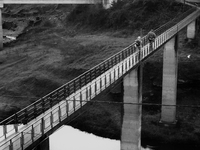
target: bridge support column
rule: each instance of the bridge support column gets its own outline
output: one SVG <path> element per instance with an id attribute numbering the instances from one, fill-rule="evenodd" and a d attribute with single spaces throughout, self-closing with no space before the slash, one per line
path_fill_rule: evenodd
<path id="1" fill-rule="evenodd" d="M 190 40 L 195 38 L 196 28 L 196 20 L 192 22 L 187 26 L 187 38 Z"/>
<path id="2" fill-rule="evenodd" d="M 162 106 L 161 113 L 161 122 L 164 123 L 168 123 L 172 124 L 176 122 L 176 104 L 177 86 L 177 77 L 178 59 L 177 53 L 178 49 L 178 35 L 174 37 L 169 41 L 165 44 L 163 58 L 163 74 L 162 93 L 162 104 L 165 105 L 173 105 L 171 106 Z"/>
<path id="3" fill-rule="evenodd" d="M 141 123 L 142 107 L 141 105 L 127 104 L 130 103 L 141 103 L 142 101 L 142 66 L 137 69 L 133 70 L 128 74 L 124 77 L 124 110 L 122 122 L 121 145 L 121 150 L 141 150 Z"/>
<path id="4" fill-rule="evenodd" d="M 41 142 L 38 146 L 33 149 L 34 150 L 50 150 L 49 141 L 49 137 L 47 138 Z"/>

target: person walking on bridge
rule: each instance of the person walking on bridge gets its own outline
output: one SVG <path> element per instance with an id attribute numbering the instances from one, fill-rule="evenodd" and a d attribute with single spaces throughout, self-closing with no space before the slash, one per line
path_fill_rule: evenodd
<path id="1" fill-rule="evenodd" d="M 138 36 L 138 37 L 135 41 L 135 45 L 134 45 L 136 49 L 136 51 L 139 51 L 139 61 L 141 56 L 140 54 L 141 54 L 142 41 L 140 36 Z"/>
<path id="2" fill-rule="evenodd" d="M 140 49 L 141 45 L 142 45 L 142 41 L 140 36 L 139 35 L 135 41 L 135 47 Z"/>
<path id="3" fill-rule="evenodd" d="M 154 31 L 153 30 L 152 28 L 148 34 L 147 33 L 147 38 L 150 44 L 150 51 L 154 50 L 153 49 L 153 42 L 155 41 L 156 35 Z"/>

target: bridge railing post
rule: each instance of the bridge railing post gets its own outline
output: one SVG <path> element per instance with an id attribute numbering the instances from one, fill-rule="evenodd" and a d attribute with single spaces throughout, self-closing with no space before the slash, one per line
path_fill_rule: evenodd
<path id="1" fill-rule="evenodd" d="M 41 123 L 40 127 L 42 127 L 40 129 L 43 136 L 44 134 L 45 126 L 45 122 L 44 118 L 41 118 Z"/>
<path id="2" fill-rule="evenodd" d="M 34 130 L 34 126 L 32 124 L 31 129 L 31 139 L 33 143 L 34 141 L 34 133 L 35 135 Z"/>
<path id="3" fill-rule="evenodd" d="M 7 135 L 6 137 L 7 133 L 7 126 L 5 125 L 3 125 L 3 133 L 6 140 Z"/>
<path id="4" fill-rule="evenodd" d="M 24 148 L 23 149 L 24 145 L 24 132 L 21 132 L 21 136 L 20 141 L 21 149 L 23 150 Z"/>
<path id="5" fill-rule="evenodd" d="M 9 149 L 9 150 L 13 150 L 13 143 L 11 138 L 9 141 L 10 142 Z"/>
<path id="6" fill-rule="evenodd" d="M 18 131 L 18 124 L 14 124 L 15 133 L 19 132 Z"/>

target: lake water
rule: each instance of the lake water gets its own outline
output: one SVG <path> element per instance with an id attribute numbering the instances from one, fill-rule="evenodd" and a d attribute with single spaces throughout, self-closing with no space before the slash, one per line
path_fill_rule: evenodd
<path id="1" fill-rule="evenodd" d="M 118 140 L 113 140 L 106 138 L 99 137 L 93 134 L 86 133 L 72 127 L 68 126 L 64 126 L 61 128 L 56 132 L 50 136 L 50 150 L 120 150 L 120 141 Z M 145 149 L 142 148 L 142 150 L 150 150 L 149 148 Z"/>

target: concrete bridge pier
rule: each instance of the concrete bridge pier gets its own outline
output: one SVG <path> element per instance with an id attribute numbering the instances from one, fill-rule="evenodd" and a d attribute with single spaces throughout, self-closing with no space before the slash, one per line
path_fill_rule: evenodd
<path id="1" fill-rule="evenodd" d="M 161 111 L 161 122 L 164 123 L 172 124 L 176 123 L 176 107 L 177 87 L 177 78 L 178 58 L 177 54 L 178 50 L 178 35 L 177 35 L 174 37 L 166 43 L 164 47 L 163 60 L 163 72 L 162 91 L 162 105 L 169 105 L 167 106 L 162 106 Z"/>
<path id="2" fill-rule="evenodd" d="M 142 106 L 140 105 L 134 105 L 142 102 L 142 66 L 137 69 L 133 70 L 128 74 L 125 76 L 123 81 L 124 83 L 124 103 L 123 108 L 124 112 L 123 112 L 121 137 L 121 150 L 141 150 L 141 124 Z M 136 103 L 134 104 L 127 104 L 129 103 Z"/>
<path id="3" fill-rule="evenodd" d="M 196 28 L 196 20 L 192 21 L 187 27 L 187 37 L 190 41 L 191 40 L 195 38 Z"/>

